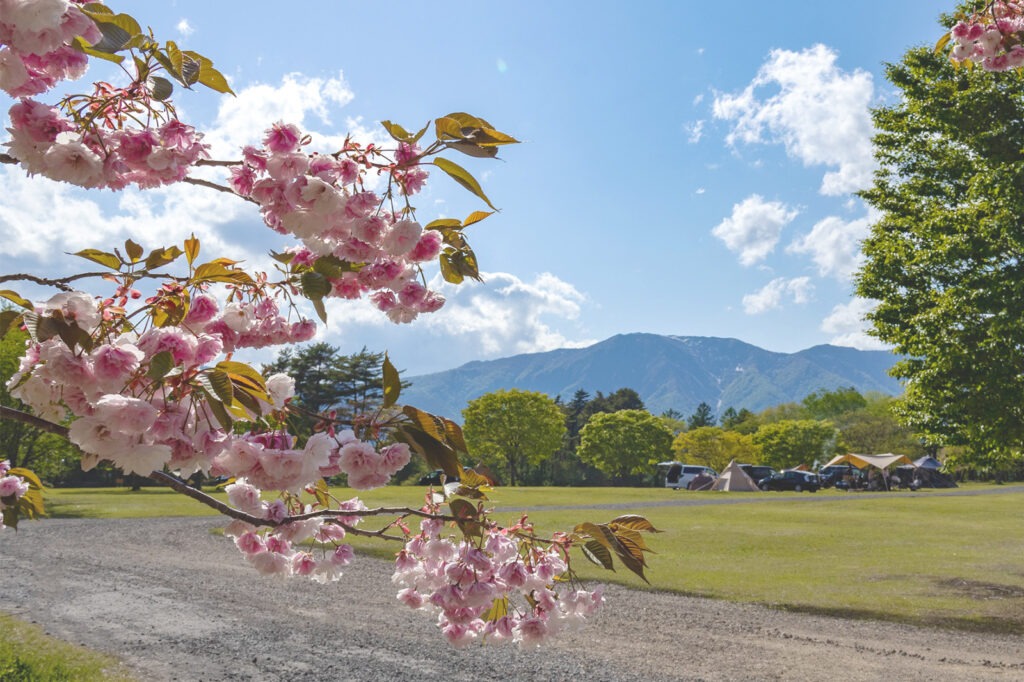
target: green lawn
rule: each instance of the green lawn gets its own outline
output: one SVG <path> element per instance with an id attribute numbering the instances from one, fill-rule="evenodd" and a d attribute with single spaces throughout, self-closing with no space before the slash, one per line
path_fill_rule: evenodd
<path id="1" fill-rule="evenodd" d="M 535 509 L 530 518 L 542 530 L 568 529 L 582 521 L 604 522 L 624 513 L 644 514 L 663 532 L 649 538 L 649 586 L 623 569 L 613 574 L 592 566 L 580 556 L 575 565 L 586 577 L 619 582 L 627 585 L 814 612 L 1024 634 L 1024 493 L 945 497 L 934 491 L 896 492 L 879 497 L 833 491 L 809 493 L 727 494 L 741 504 L 664 507 L 648 506 L 653 502 L 684 499 L 719 499 L 725 493 L 695 493 L 657 488 L 500 488 L 491 495 L 499 521 L 514 521 L 520 510 Z M 126 489 L 49 490 L 48 508 L 52 516 L 128 517 L 217 514 L 167 489 L 147 488 L 134 494 Z M 394 485 L 360 495 L 369 506 L 420 506 L 425 488 Z M 356 538 L 356 546 L 378 556 L 391 556 L 397 545 Z M 629 510 L 547 510 L 542 507 L 581 506 L 630 503 Z M 343 499 L 356 493 L 342 489 L 332 491 Z"/>
<path id="2" fill-rule="evenodd" d="M 127 681 L 131 679 L 116 659 L 49 637 L 37 626 L 0 614 L 0 680 L 7 682 L 86 682 L 97 681 L 114 682 Z"/>

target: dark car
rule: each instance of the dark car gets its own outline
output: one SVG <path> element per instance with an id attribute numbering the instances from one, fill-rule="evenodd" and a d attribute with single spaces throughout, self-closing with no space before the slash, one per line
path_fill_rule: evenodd
<path id="1" fill-rule="evenodd" d="M 775 474 L 759 482 L 759 487 L 766 491 L 790 491 L 801 492 L 805 490 L 813 493 L 820 489 L 821 483 L 818 475 L 811 472 L 791 470 Z"/>
<path id="2" fill-rule="evenodd" d="M 821 467 L 818 473 L 821 487 L 826 488 L 833 486 L 840 489 L 847 489 L 851 487 L 851 483 L 860 478 L 860 471 L 854 466 L 846 464 Z"/>
<path id="3" fill-rule="evenodd" d="M 438 469 L 421 476 L 418 481 L 418 485 L 429 485 L 440 486 L 442 483 L 441 477 L 445 475 L 443 470 Z M 445 476 L 445 483 L 458 482 L 460 477 L 455 477 Z"/>
<path id="4" fill-rule="evenodd" d="M 759 484 L 763 480 L 779 473 L 770 466 L 746 464 L 739 464 L 740 468 L 750 477 L 755 484 Z"/>

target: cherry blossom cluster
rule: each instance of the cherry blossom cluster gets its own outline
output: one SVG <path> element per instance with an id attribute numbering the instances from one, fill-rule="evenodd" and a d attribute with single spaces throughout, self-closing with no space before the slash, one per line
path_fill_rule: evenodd
<path id="1" fill-rule="evenodd" d="M 1024 66 L 1024 47 L 1021 43 L 1021 34 L 1024 34 L 1024 3 L 1007 0 L 1002 0 L 992 3 L 990 7 L 970 20 L 958 22 L 951 30 L 951 38 L 955 43 L 951 53 L 951 58 L 956 61 L 970 61 L 980 64 L 984 69 L 992 71 L 1004 71 Z"/>
<path id="2" fill-rule="evenodd" d="M 175 118 L 155 128 L 134 128 L 108 129 L 94 126 L 84 131 L 58 110 L 29 98 L 23 98 L 10 108 L 11 140 L 5 143 L 9 152 L 28 172 L 87 188 L 122 189 L 132 184 L 145 189 L 182 181 L 197 161 L 208 158 L 208 147 L 201 142 L 203 135 Z"/>
<path id="3" fill-rule="evenodd" d="M 29 96 L 47 91 L 62 79 L 78 79 L 87 69 L 87 55 L 69 46 L 75 38 L 81 36 L 90 44 L 96 43 L 102 36 L 95 23 L 73 3 L 66 0 L 0 0 L 0 89 L 14 97 Z"/>
<path id="4" fill-rule="evenodd" d="M 604 601 L 602 587 L 589 591 L 580 589 L 564 578 L 569 568 L 556 545 L 543 548 L 521 542 L 514 533 L 496 529 L 486 530 L 480 542 L 457 541 L 442 535 L 443 523 L 437 519 L 425 519 L 421 524 L 421 532 L 410 540 L 397 556 L 393 581 L 402 588 L 397 598 L 408 607 L 438 612 L 438 627 L 453 646 L 465 646 L 477 640 L 537 645 L 566 628 L 577 627 L 597 611 Z"/>
<path id="5" fill-rule="evenodd" d="M 237 519 L 226 527 L 225 534 L 233 539 L 236 546 L 251 565 L 262 574 L 284 576 L 304 576 L 321 583 L 337 581 L 354 556 L 352 546 L 342 542 L 347 534 L 346 528 L 354 528 L 362 521 L 360 516 L 337 515 L 330 519 L 318 517 L 285 523 L 269 528 Z M 258 518 L 277 522 L 283 520 L 290 511 L 312 513 L 313 507 L 309 504 L 290 510 L 284 500 L 278 499 L 271 503 L 262 500 L 260 489 L 243 478 L 225 487 L 229 501 L 234 508 Z M 341 513 L 366 510 L 365 505 L 357 498 L 337 503 L 337 511 Z"/>
<path id="6" fill-rule="evenodd" d="M 18 476 L 9 474 L 10 468 L 10 464 L 9 460 L 0 460 L 0 531 L 6 527 L 3 522 L 3 509 L 9 504 L 13 504 L 29 490 L 29 484 L 22 478 Z"/>
<path id="7" fill-rule="evenodd" d="M 304 246 L 292 250 L 293 264 L 313 266 L 320 258 L 329 257 L 350 265 L 328 275 L 329 296 L 352 299 L 368 296 L 393 322 L 411 322 L 419 313 L 434 312 L 444 305 L 444 297 L 428 289 L 419 280 L 420 264 L 436 259 L 442 247 L 442 236 L 435 230 L 424 230 L 417 221 L 383 209 L 386 199 L 362 187 L 363 168 L 373 166 L 367 159 L 371 152 L 351 143 L 339 154 L 305 154 L 301 148 L 310 140 L 295 125 L 278 122 L 265 135 L 262 148 L 245 147 L 242 165 L 232 167 L 230 184 L 234 191 L 259 203 L 265 223 L 279 233 L 294 235 Z M 401 195 L 408 196 L 420 190 L 428 174 L 418 164 L 419 149 L 401 142 L 387 171 Z"/>

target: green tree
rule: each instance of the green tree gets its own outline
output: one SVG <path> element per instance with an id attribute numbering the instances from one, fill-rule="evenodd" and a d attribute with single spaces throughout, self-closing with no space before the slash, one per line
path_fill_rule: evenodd
<path id="1" fill-rule="evenodd" d="M 40 477 L 51 482 L 61 481 L 68 475 L 80 470 L 80 453 L 64 439 L 42 431 L 19 421 L 4 419 L 0 421 L 0 460 L 8 459 L 12 467 L 23 467 L 31 469 Z M 23 402 L 11 396 L 6 386 L 7 381 L 18 371 L 21 356 L 25 351 L 25 344 L 29 337 L 27 332 L 11 328 L 0 340 L 0 405 L 23 412 L 32 412 Z"/>
<path id="2" fill-rule="evenodd" d="M 606 396 L 600 390 L 587 406 L 586 413 L 587 418 L 594 414 L 614 412 L 624 410 L 646 410 L 643 402 L 639 395 L 634 389 L 623 387 Z"/>
<path id="3" fill-rule="evenodd" d="M 463 431 L 470 453 L 487 466 L 504 471 L 509 485 L 519 485 L 530 466 L 536 466 L 558 450 L 566 431 L 564 415 L 556 402 L 543 393 L 517 390 L 501 390 L 481 396 L 470 402 L 462 414 L 464 419 Z"/>
<path id="4" fill-rule="evenodd" d="M 652 471 L 653 465 L 662 460 L 669 454 L 672 443 L 672 433 L 660 419 L 643 410 L 622 410 L 615 412 L 594 414 L 581 432 L 581 444 L 578 452 L 581 460 L 594 466 L 618 482 L 635 482 L 642 479 Z"/>
<path id="5" fill-rule="evenodd" d="M 899 63 L 887 66 L 887 77 L 901 92 L 896 104 L 875 110 L 875 155 L 879 165 L 874 184 L 860 195 L 881 214 L 864 244 L 865 262 L 857 278 L 857 294 L 879 302 L 869 317 L 875 336 L 891 345 L 901 357 L 891 372 L 906 385 L 896 412 L 904 422 L 936 443 L 968 445 L 978 457 L 1001 451 L 1020 451 L 1024 440 L 1024 257 L 1024 74 L 1019 69 L 1004 73 L 953 67 L 945 57 L 924 49 L 913 49 Z"/>
<path id="6" fill-rule="evenodd" d="M 831 419 L 841 414 L 863 408 L 867 406 L 867 401 L 853 386 L 835 389 L 830 391 L 822 389 L 810 394 L 803 399 L 802 403 L 810 418 L 818 420 Z"/>
<path id="7" fill-rule="evenodd" d="M 811 465 L 816 461 L 821 462 L 826 461 L 836 454 L 837 430 L 830 422 L 809 420 L 783 420 L 778 422 L 762 425 L 752 437 L 753 442 L 761 448 L 762 462 L 777 469 L 791 468 L 803 464 Z"/>
<path id="8" fill-rule="evenodd" d="M 320 342 L 296 349 L 286 347 L 273 362 L 262 367 L 265 376 L 280 372 L 286 373 L 296 381 L 296 399 L 301 407 L 313 413 L 335 410 L 342 420 L 351 420 L 354 416 L 371 412 L 379 406 L 383 399 L 382 367 L 385 354 L 381 352 L 369 352 L 365 346 L 358 353 L 347 355 L 341 353 L 339 348 Z M 402 382 L 402 389 L 409 386 L 409 382 Z"/>
<path id="9" fill-rule="evenodd" d="M 760 424 L 759 417 L 747 408 L 742 408 L 738 411 L 730 407 L 722 414 L 721 424 L 722 428 L 733 431 L 749 435 L 755 432 Z"/>
<path id="10" fill-rule="evenodd" d="M 712 412 L 710 405 L 705 402 L 701 402 L 697 407 L 694 413 L 687 419 L 687 427 L 690 429 L 705 427 L 715 426 L 716 422 L 716 418 Z"/>
<path id="11" fill-rule="evenodd" d="M 753 443 L 752 436 L 711 426 L 705 426 L 690 430 L 677 435 L 672 444 L 672 449 L 676 458 L 683 462 L 708 466 L 721 472 L 733 459 L 743 463 L 759 463 L 761 457 L 759 447 Z"/>

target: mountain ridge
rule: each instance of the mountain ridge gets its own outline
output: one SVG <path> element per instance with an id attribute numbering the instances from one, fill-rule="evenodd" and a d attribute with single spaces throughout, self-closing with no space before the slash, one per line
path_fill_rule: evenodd
<path id="1" fill-rule="evenodd" d="M 594 396 L 598 391 L 607 394 L 624 387 L 636 390 L 649 410 L 656 415 L 670 408 L 688 416 L 700 402 L 707 402 L 718 415 L 728 407 L 758 411 L 781 403 L 798 401 L 815 390 L 852 386 L 861 392 L 874 391 L 895 395 L 902 391 L 898 382 L 886 374 L 896 359 L 889 351 L 867 351 L 823 344 L 792 353 L 770 351 L 734 338 L 666 335 L 637 332 L 616 335 L 584 348 L 565 348 L 489 360 L 476 360 L 442 372 L 406 377 L 413 384 L 402 392 L 401 402 L 460 421 L 462 410 L 470 400 L 501 388 L 539 391 L 568 401 L 579 388 Z"/>

